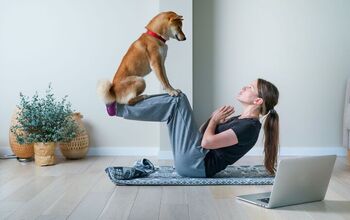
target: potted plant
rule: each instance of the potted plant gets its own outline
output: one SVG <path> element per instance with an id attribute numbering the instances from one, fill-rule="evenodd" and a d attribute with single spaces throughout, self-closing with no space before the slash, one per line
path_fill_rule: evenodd
<path id="1" fill-rule="evenodd" d="M 25 144 L 34 143 L 34 155 L 35 163 L 40 166 L 49 165 L 53 165 L 56 161 L 54 152 L 55 150 L 56 142 L 67 142 L 75 138 L 78 130 L 78 127 L 72 117 L 71 105 L 67 100 L 67 95 L 60 101 L 56 101 L 52 89 L 51 85 L 50 83 L 44 97 L 40 98 L 37 91 L 31 99 L 20 92 L 20 104 L 18 105 L 19 113 L 16 118 L 18 123 L 12 126 L 11 130 L 20 144 Z"/>

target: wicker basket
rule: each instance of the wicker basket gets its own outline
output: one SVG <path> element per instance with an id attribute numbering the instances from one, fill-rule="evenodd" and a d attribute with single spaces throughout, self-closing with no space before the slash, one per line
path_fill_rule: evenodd
<path id="1" fill-rule="evenodd" d="M 14 134 L 10 131 L 9 134 L 9 141 L 11 148 L 12 151 L 16 156 L 17 157 L 21 159 L 26 159 L 33 158 L 34 154 L 34 148 L 33 144 L 24 144 L 22 145 L 18 143 Z"/>
<path id="2" fill-rule="evenodd" d="M 22 144 L 22 145 L 18 143 L 14 134 L 9 129 L 9 143 L 12 151 L 18 158 L 23 159 L 28 159 L 33 158 L 34 154 L 34 145 L 32 144 Z M 14 112 L 11 119 L 11 128 L 14 124 L 15 126 L 18 122 L 16 118 L 19 112 L 18 107 Z"/>
<path id="3" fill-rule="evenodd" d="M 82 119 L 83 116 L 79 113 L 73 113 L 73 118 L 78 125 L 80 131 L 77 136 L 72 141 L 68 142 L 63 142 L 59 143 L 60 149 L 63 155 L 68 159 L 80 159 L 85 157 L 88 151 L 89 141 L 89 137 L 86 129 L 81 119 Z"/>
<path id="4" fill-rule="evenodd" d="M 68 159 L 77 159 L 84 158 L 86 155 L 88 151 L 89 140 L 88 135 L 79 135 L 70 142 L 64 143 L 60 143 L 60 148 L 63 155 Z"/>

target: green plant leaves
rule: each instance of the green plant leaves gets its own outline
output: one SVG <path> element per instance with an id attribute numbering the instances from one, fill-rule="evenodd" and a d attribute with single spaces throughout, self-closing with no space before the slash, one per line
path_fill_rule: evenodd
<path id="1" fill-rule="evenodd" d="M 18 143 L 23 144 L 38 142 L 68 142 L 77 136 L 78 126 L 73 119 L 72 114 L 71 103 L 66 100 L 68 96 L 64 96 L 61 101 L 57 101 L 52 90 L 51 84 L 50 83 L 44 97 L 39 97 L 37 91 L 31 99 L 20 92 L 20 103 L 17 107 L 19 108 L 19 112 L 16 118 L 18 122 L 17 124 L 12 126 L 11 130 L 15 135 Z"/>

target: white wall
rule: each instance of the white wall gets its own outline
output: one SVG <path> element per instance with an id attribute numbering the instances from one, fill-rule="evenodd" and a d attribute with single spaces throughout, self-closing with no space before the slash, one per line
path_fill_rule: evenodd
<path id="1" fill-rule="evenodd" d="M 342 122 L 346 78 L 350 76 L 350 67 L 349 63 L 350 51 L 350 1 L 336 0 L 282 1 L 268 0 L 256 0 L 252 1 L 240 0 L 194 0 L 194 110 L 198 121 L 204 121 L 216 107 L 226 104 L 234 105 L 239 115 L 241 108 L 235 97 L 241 87 L 259 77 L 271 81 L 279 88 L 280 94 L 279 104 L 276 108 L 280 116 L 281 147 L 317 147 L 332 148 L 341 146 Z M 262 146 L 262 133 L 256 145 Z M 300 154 L 305 153 L 300 149 Z"/>
<path id="2" fill-rule="evenodd" d="M 105 111 L 105 106 L 96 94 L 96 84 L 99 79 L 104 78 L 112 79 L 121 60 L 131 43 L 137 39 L 145 30 L 145 26 L 153 16 L 159 13 L 159 9 L 181 9 L 179 13 L 183 11 L 187 13 L 188 9 L 178 5 L 162 3 L 162 8 L 159 1 L 149 0 L 107 1 L 57 0 L 49 1 L 39 0 L 27 1 L 16 0 L 12 1 L 0 1 L 0 98 L 1 102 L 0 117 L 0 147 L 8 146 L 8 131 L 12 112 L 19 101 L 19 91 L 31 96 L 35 91 L 44 92 L 50 81 L 58 98 L 68 94 L 74 109 L 84 114 L 84 121 L 89 129 L 92 147 L 160 147 L 160 123 L 132 121 L 108 117 Z M 186 59 L 183 54 L 192 49 L 191 39 L 185 42 L 169 42 L 168 60 L 167 60 L 169 79 L 173 86 L 181 89 L 192 96 L 192 79 L 191 72 L 187 70 L 192 68 L 192 59 L 180 68 L 174 64 L 178 57 Z M 160 84 L 152 72 L 146 79 L 147 87 L 145 93 L 151 94 L 160 93 Z M 191 36 L 191 23 L 183 25 L 187 36 Z M 191 21 L 192 13 L 185 14 L 185 20 Z M 174 79 L 178 71 L 182 77 Z M 188 58 L 192 58 L 192 54 L 188 54 Z"/>

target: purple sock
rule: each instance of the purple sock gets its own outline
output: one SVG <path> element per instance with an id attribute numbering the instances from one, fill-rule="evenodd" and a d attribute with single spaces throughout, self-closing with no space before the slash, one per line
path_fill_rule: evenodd
<path id="1" fill-rule="evenodd" d="M 116 116 L 116 102 L 114 102 L 112 103 L 106 104 L 106 106 L 107 112 L 109 116 Z"/>

